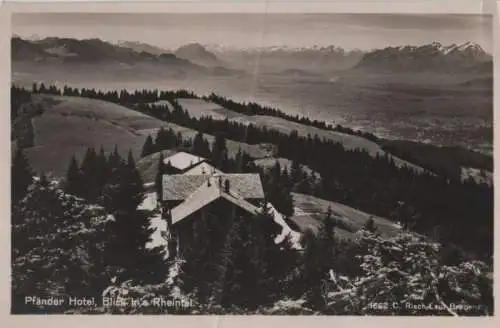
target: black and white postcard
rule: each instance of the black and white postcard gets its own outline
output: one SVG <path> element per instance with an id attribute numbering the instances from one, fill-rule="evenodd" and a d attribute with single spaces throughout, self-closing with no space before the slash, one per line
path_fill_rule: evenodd
<path id="1" fill-rule="evenodd" d="M 11 315 L 39 314 L 83 314 L 299 316 L 430 316 L 490 317 L 494 315 L 493 112 L 494 16 L 489 13 L 422 12 L 245 12 L 236 10 L 215 12 L 112 12 L 80 11 L 11 12 L 10 18 L 10 76 L 10 155 L 4 154 L 10 161 L 10 310 Z"/>

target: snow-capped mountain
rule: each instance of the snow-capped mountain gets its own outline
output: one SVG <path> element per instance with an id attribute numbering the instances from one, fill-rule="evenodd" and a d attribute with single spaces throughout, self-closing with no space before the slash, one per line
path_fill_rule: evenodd
<path id="1" fill-rule="evenodd" d="M 149 53 L 155 55 L 160 55 L 164 53 L 167 53 L 168 51 L 162 48 L 156 46 L 141 42 L 135 41 L 119 41 L 118 40 L 117 45 L 121 47 L 129 48 L 139 53 L 144 52 Z"/>
<path id="2" fill-rule="evenodd" d="M 291 69 L 300 69 L 302 70 L 321 73 L 326 71 L 347 69 L 353 67 L 361 58 L 364 53 L 359 50 L 346 50 L 340 47 L 332 45 L 328 46 L 314 46 L 301 47 L 279 46 L 268 46 L 248 48 L 244 49 L 217 45 L 207 45 L 206 47 L 218 57 L 239 67 L 243 67 L 248 70 L 254 69 L 256 60 L 258 60 L 261 71 L 272 72 L 279 72 Z"/>
<path id="3" fill-rule="evenodd" d="M 263 54 L 294 53 L 336 53 L 342 55 L 352 53 L 362 53 L 362 51 L 358 49 L 349 50 L 349 51 L 337 46 L 333 45 L 324 46 L 316 45 L 300 47 L 294 47 L 285 45 L 273 46 L 266 46 L 246 48 L 241 48 L 226 46 L 215 44 L 208 44 L 204 46 L 208 50 L 214 53 L 238 53 L 254 54 L 256 53 Z"/>
<path id="4" fill-rule="evenodd" d="M 437 41 L 430 44 L 416 46 L 412 45 L 392 47 L 374 50 L 364 55 L 356 68 L 369 68 L 387 70 L 401 70 L 405 71 L 410 70 L 426 70 L 449 71 L 465 69 L 473 69 L 479 66 L 488 68 L 488 65 L 481 65 L 492 61 L 492 56 L 485 52 L 481 46 L 472 42 L 467 42 L 460 44 L 443 45 Z"/>

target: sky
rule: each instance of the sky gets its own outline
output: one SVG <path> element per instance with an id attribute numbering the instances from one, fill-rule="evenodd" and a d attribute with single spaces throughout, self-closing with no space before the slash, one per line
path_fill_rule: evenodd
<path id="1" fill-rule="evenodd" d="M 182 14 L 178 13 L 164 14 L 151 14 L 131 13 L 127 14 L 83 13 L 25 13 L 12 15 L 12 33 L 24 37 L 31 37 L 35 35 L 42 37 L 52 36 L 78 38 L 97 38 L 113 42 L 122 40 L 146 42 L 167 49 L 173 49 L 192 42 L 236 48 L 252 48 L 264 46 L 279 46 L 300 47 L 333 45 L 342 47 L 347 50 L 354 49 L 366 50 L 399 45 L 418 45 L 437 41 L 445 45 L 470 41 L 476 42 L 489 52 L 493 51 L 492 36 L 492 16 L 483 15 L 429 14 L 410 15 L 405 14 L 230 14 Z"/>

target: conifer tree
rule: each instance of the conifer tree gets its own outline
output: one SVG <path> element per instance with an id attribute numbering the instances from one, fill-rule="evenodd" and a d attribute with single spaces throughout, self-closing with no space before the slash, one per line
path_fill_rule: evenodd
<path id="1" fill-rule="evenodd" d="M 158 131 L 154 142 L 154 147 L 156 152 L 163 150 L 172 148 L 176 146 L 175 135 L 172 129 L 165 130 L 162 126 Z"/>
<path id="2" fill-rule="evenodd" d="M 178 131 L 176 135 L 174 135 L 174 146 L 177 147 L 181 147 L 183 144 L 183 138 L 181 133 L 179 132 Z"/>
<path id="3" fill-rule="evenodd" d="M 121 196 L 123 200 L 127 200 L 127 204 L 123 204 L 122 209 L 128 212 L 134 212 L 141 203 L 144 197 L 144 188 L 143 183 L 141 179 L 140 174 L 135 165 L 135 161 L 131 151 L 129 150 L 126 164 L 123 168 L 122 177 L 123 195 Z"/>
<path id="4" fill-rule="evenodd" d="M 365 223 L 363 227 L 363 229 L 372 233 L 376 233 L 378 229 L 377 228 L 375 223 L 373 217 L 370 216 L 368 220 Z"/>
<path id="5" fill-rule="evenodd" d="M 241 308 L 254 310 L 259 306 L 270 304 L 275 301 L 281 293 L 283 270 L 282 251 L 279 245 L 276 245 L 274 240 L 280 230 L 265 208 L 262 213 L 249 219 L 244 216 L 236 216 L 232 221 L 230 217 L 225 220 L 231 222 L 229 231 L 224 237 L 225 242 L 215 260 L 214 282 L 212 288 L 215 303 L 226 307 L 237 306 Z"/>
<path id="6" fill-rule="evenodd" d="M 99 166 L 97 155 L 94 148 L 88 148 L 82 162 L 81 167 L 82 176 L 85 183 L 85 187 L 82 191 L 82 196 L 90 202 L 95 202 L 98 198 L 100 194 L 99 169 L 98 164 Z"/>
<path id="7" fill-rule="evenodd" d="M 16 151 L 11 166 L 11 191 L 12 203 L 14 204 L 20 201 L 26 194 L 28 186 L 33 182 L 33 177 L 34 173 L 27 159 L 24 154 L 23 150 L 19 147 Z"/>
<path id="8" fill-rule="evenodd" d="M 295 160 L 292 161 L 290 176 L 294 184 L 295 183 L 300 182 L 302 179 L 303 174 L 299 162 Z"/>
<path id="9" fill-rule="evenodd" d="M 98 176 L 99 191 L 99 195 L 100 195 L 109 175 L 109 169 L 107 159 L 102 145 L 101 145 L 97 160 Z"/>
<path id="10" fill-rule="evenodd" d="M 234 217 L 228 216 L 230 228 L 226 235 L 222 236 L 223 244 L 213 263 L 214 267 L 214 278 L 211 287 L 211 299 L 210 303 L 228 306 L 232 300 L 231 294 L 228 290 L 228 287 L 236 290 L 240 288 L 238 284 L 231 280 L 230 275 L 231 264 L 232 258 L 236 252 L 234 249 L 238 245 L 243 245 L 241 238 L 243 234 L 242 230 L 244 227 L 241 221 L 234 221 Z"/>
<path id="11" fill-rule="evenodd" d="M 180 271 L 179 278 L 182 288 L 185 292 L 194 294 L 199 303 L 206 303 L 209 299 L 211 293 L 210 287 L 214 274 L 213 266 L 209 265 L 213 260 L 212 255 L 214 246 L 210 242 L 209 228 L 205 216 L 201 215 L 193 219 L 193 236 L 192 241 L 183 251 L 182 255 L 185 261 L 182 266 Z"/>
<path id="12" fill-rule="evenodd" d="M 84 188 L 83 183 L 82 174 L 78 165 L 75 155 L 73 155 L 70 160 L 70 163 L 67 172 L 65 183 L 65 191 L 70 194 L 78 196 L 81 196 Z"/>
<path id="13" fill-rule="evenodd" d="M 212 150 L 212 162 L 215 166 L 225 172 L 228 159 L 228 154 L 225 137 L 221 134 L 218 134 L 215 139 L 213 143 Z"/>
<path id="14" fill-rule="evenodd" d="M 16 206 L 12 214 L 14 218 L 12 228 L 12 289 L 13 299 L 12 308 L 13 312 L 33 313 L 42 309 L 45 312 L 63 312 L 68 307 L 49 307 L 44 309 L 38 306 L 29 308 L 24 298 L 32 293 L 42 294 L 50 290 L 50 295 L 57 297 L 99 296 L 102 292 L 104 284 L 108 284 L 112 272 L 108 271 L 107 263 L 103 262 L 103 254 L 107 248 L 107 213 L 101 208 L 90 206 L 79 198 L 66 194 L 53 185 L 49 185 L 46 178 L 42 177 L 33 183 L 21 206 Z"/>
<path id="15" fill-rule="evenodd" d="M 162 197 L 163 191 L 163 185 L 162 187 L 163 181 L 163 175 L 168 173 L 166 171 L 166 166 L 164 162 L 164 157 L 163 152 L 160 151 L 159 162 L 158 160 L 157 168 L 157 172 L 155 178 L 155 187 L 157 195 L 157 199 L 161 199 Z"/>
<path id="16" fill-rule="evenodd" d="M 305 250 L 302 261 L 303 282 L 307 288 L 306 293 L 306 297 L 311 306 L 318 309 L 322 309 L 324 305 L 322 286 L 329 280 L 329 272 L 333 267 L 335 259 L 335 246 L 336 244 L 334 236 L 335 226 L 335 221 L 332 215 L 330 206 L 318 230 L 317 235 L 310 231 L 304 234 L 303 239 Z"/>
<path id="17" fill-rule="evenodd" d="M 199 131 L 194 138 L 193 140 L 191 149 L 193 153 L 205 158 L 209 158 L 210 156 L 210 148 L 207 141 L 203 138 L 203 134 Z"/>
<path id="18" fill-rule="evenodd" d="M 124 269 L 120 279 L 134 279 L 141 282 L 158 282 L 165 277 L 166 267 L 163 258 L 165 254 L 160 248 L 146 249 L 146 243 L 150 241 L 152 230 L 149 225 L 149 212 L 137 209 L 144 197 L 144 188 L 131 151 L 129 151 L 126 163 L 121 160 L 119 166 L 111 173 L 110 180 L 103 192 L 103 202 L 107 209 L 114 215 L 115 219 L 111 227 L 112 258 L 109 260 L 115 265 Z"/>
<path id="19" fill-rule="evenodd" d="M 41 172 L 40 174 L 39 181 L 39 185 L 45 188 L 47 188 L 50 184 L 49 178 L 45 172 Z"/>
<path id="20" fill-rule="evenodd" d="M 297 276 L 300 271 L 300 254 L 294 247 L 291 236 L 289 233 L 279 245 L 280 251 L 279 258 L 275 260 L 276 274 L 275 282 L 277 290 L 277 294 L 278 299 L 282 299 L 284 297 L 300 297 L 300 287 L 298 286 L 300 283 Z"/>
<path id="21" fill-rule="evenodd" d="M 325 278 L 324 266 L 322 262 L 323 258 L 321 255 L 322 250 L 321 245 L 318 239 L 311 230 L 307 230 L 302 237 L 302 243 L 305 249 L 302 258 L 302 266 L 301 270 L 302 274 L 302 280 L 301 278 L 302 285 L 305 289 L 305 295 L 308 302 L 313 308 L 320 308 L 324 306 L 324 302 L 322 292 L 322 284 Z"/>
<path id="22" fill-rule="evenodd" d="M 318 230 L 318 240 L 322 249 L 321 255 L 323 258 L 322 264 L 323 263 L 325 274 L 333 267 L 335 252 L 335 227 L 336 225 L 335 220 L 332 216 L 332 211 L 330 206 L 329 206 L 326 214 Z"/>
<path id="23" fill-rule="evenodd" d="M 113 152 L 109 155 L 108 160 L 108 173 L 111 173 L 119 168 L 121 163 L 122 159 L 118 151 L 118 148 L 116 144 L 115 145 Z"/>
<path id="24" fill-rule="evenodd" d="M 152 138 L 149 134 L 142 149 L 141 154 L 141 158 L 142 158 L 155 152 L 155 146 Z"/>

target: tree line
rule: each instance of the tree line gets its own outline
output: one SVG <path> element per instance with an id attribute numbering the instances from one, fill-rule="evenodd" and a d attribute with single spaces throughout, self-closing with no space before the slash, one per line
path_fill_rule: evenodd
<path id="1" fill-rule="evenodd" d="M 342 126 L 338 124 L 334 125 L 318 120 L 312 120 L 306 116 L 292 115 L 286 113 L 278 109 L 268 106 L 264 106 L 254 102 L 243 103 L 239 103 L 220 95 L 214 93 L 201 97 L 191 91 L 183 89 L 173 91 L 156 89 L 152 90 L 145 89 L 130 91 L 123 89 L 119 91 L 109 91 L 105 92 L 92 88 L 73 88 L 66 85 L 61 89 L 54 85 L 47 86 L 43 83 L 34 83 L 31 89 L 31 93 L 37 93 L 70 96 L 78 96 L 108 101 L 120 104 L 129 107 L 146 103 L 150 104 L 162 100 L 171 101 L 175 104 L 177 98 L 194 99 L 202 99 L 216 103 L 227 109 L 246 115 L 265 115 L 283 118 L 287 120 L 322 129 L 334 131 L 363 137 L 370 140 L 377 142 L 378 138 L 374 134 L 357 130 Z"/>

